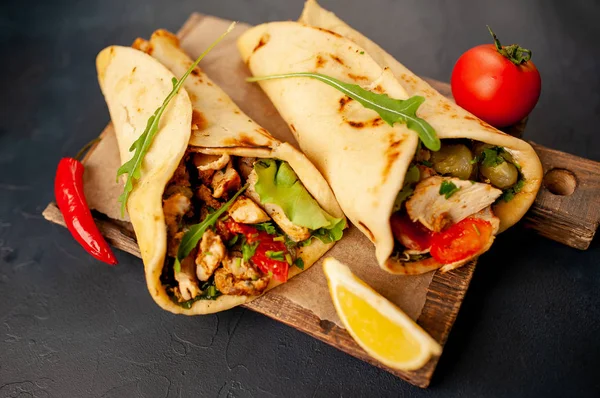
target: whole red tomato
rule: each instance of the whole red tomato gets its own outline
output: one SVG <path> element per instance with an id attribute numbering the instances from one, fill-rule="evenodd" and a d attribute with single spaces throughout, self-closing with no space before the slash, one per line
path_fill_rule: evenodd
<path id="1" fill-rule="evenodd" d="M 452 93 L 457 104 L 493 126 L 498 127 L 505 127 L 517 123 L 529 114 L 535 106 L 539 98 L 541 90 L 541 79 L 538 70 L 531 60 L 531 51 L 524 49 L 517 45 L 502 46 L 490 28 L 495 44 L 480 45 L 465 52 L 458 60 L 453 70 L 451 80 Z"/>

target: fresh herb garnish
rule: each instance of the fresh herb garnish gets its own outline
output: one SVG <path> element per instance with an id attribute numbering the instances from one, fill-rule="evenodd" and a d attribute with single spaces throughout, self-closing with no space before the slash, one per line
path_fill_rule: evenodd
<path id="1" fill-rule="evenodd" d="M 259 230 L 267 233 L 271 235 L 273 235 L 277 234 L 276 228 L 275 228 L 271 222 L 265 222 L 263 223 L 255 224 L 254 227 Z"/>
<path id="2" fill-rule="evenodd" d="M 250 244 L 245 241 L 242 244 L 242 252 L 243 258 L 246 263 L 248 261 L 254 256 L 257 246 L 258 248 L 259 242 L 255 242 Z"/>
<path id="3" fill-rule="evenodd" d="M 279 261 L 283 261 L 285 260 L 284 253 L 283 251 L 266 251 L 265 254 L 268 258 L 273 259 Z"/>
<path id="4" fill-rule="evenodd" d="M 302 258 L 298 257 L 294 262 L 294 265 L 299 268 L 299 269 L 304 270 L 304 262 Z"/>
<path id="5" fill-rule="evenodd" d="M 160 107 L 156 109 L 152 116 L 148 120 L 145 130 L 131 146 L 129 152 L 136 151 L 131 159 L 119 167 L 117 171 L 117 180 L 122 174 L 127 174 L 127 178 L 124 187 L 123 193 L 119 196 L 118 200 L 121 204 L 121 216 L 123 216 L 128 198 L 133 189 L 134 180 L 139 180 L 141 177 L 141 167 L 144 157 L 148 151 L 153 141 L 154 137 L 158 131 L 160 120 L 168 105 L 172 99 L 179 91 L 187 77 L 198 64 L 235 26 L 235 22 L 233 22 L 226 31 L 209 46 L 192 64 L 183 76 L 178 80 L 173 77 L 172 82 L 173 88 L 165 99 Z"/>
<path id="6" fill-rule="evenodd" d="M 488 167 L 494 167 L 501 164 L 505 161 L 504 157 L 502 155 L 504 151 L 504 148 L 496 146 L 497 147 L 486 148 L 483 150 L 479 157 L 483 166 Z"/>
<path id="7" fill-rule="evenodd" d="M 425 160 L 421 160 L 420 163 L 425 166 L 431 168 L 433 167 L 433 163 L 431 161 Z"/>
<path id="8" fill-rule="evenodd" d="M 360 53 L 360 55 L 364 55 L 365 52 L 364 51 L 360 51 L 359 55 Z"/>
<path id="9" fill-rule="evenodd" d="M 232 238 L 228 240 L 226 244 L 228 248 L 230 248 L 234 246 L 237 242 L 239 238 L 239 235 L 237 234 L 232 237 Z"/>
<path id="10" fill-rule="evenodd" d="M 233 197 L 217 210 L 213 213 L 209 215 L 200 223 L 193 225 L 186 231 L 181 240 L 175 260 L 174 268 L 175 272 L 180 272 L 181 266 L 180 261 L 187 257 L 189 254 L 196 246 L 202 237 L 205 231 L 210 227 L 214 225 L 219 218 L 233 203 L 237 198 L 248 186 L 243 186 Z"/>
<path id="11" fill-rule="evenodd" d="M 393 212 L 399 211 L 401 207 L 404 202 L 414 191 L 414 187 L 417 182 L 419 182 L 420 176 L 420 172 L 417 166 L 411 165 L 408 170 L 405 177 L 403 187 L 399 192 L 395 200 L 393 208 Z"/>
<path id="12" fill-rule="evenodd" d="M 201 293 L 195 297 L 189 300 L 182 302 L 178 302 L 174 296 L 171 296 L 171 300 L 185 309 L 190 309 L 196 301 L 203 300 L 215 300 L 223 294 L 216 288 L 214 282 L 214 278 L 211 278 L 200 287 Z"/>
<path id="13" fill-rule="evenodd" d="M 439 193 L 440 195 L 444 195 L 446 199 L 448 199 L 456 192 L 461 189 L 452 182 L 446 180 L 441 182 Z"/>
<path id="14" fill-rule="evenodd" d="M 254 82 L 275 79 L 298 77 L 306 77 L 316 79 L 335 88 L 361 104 L 366 108 L 376 111 L 382 119 L 392 127 L 394 123 L 401 122 L 406 123 L 407 127 L 415 132 L 419 135 L 420 139 L 428 149 L 435 151 L 439 150 L 441 146 L 441 142 L 432 126 L 426 121 L 420 118 L 416 115 L 416 111 L 425 100 L 423 96 L 414 96 L 404 100 L 393 99 L 386 94 L 375 93 L 362 88 L 358 85 L 346 83 L 332 77 L 318 73 L 304 72 L 290 73 L 246 78 L 248 82 Z"/>
<path id="15" fill-rule="evenodd" d="M 512 200 L 523 188 L 525 183 L 525 178 L 520 178 L 515 185 L 510 188 L 506 189 L 503 193 L 500 198 L 501 199 L 506 202 L 508 202 Z"/>

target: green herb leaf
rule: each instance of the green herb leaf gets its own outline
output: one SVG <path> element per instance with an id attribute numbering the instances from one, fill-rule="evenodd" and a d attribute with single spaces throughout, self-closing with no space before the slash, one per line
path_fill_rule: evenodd
<path id="1" fill-rule="evenodd" d="M 265 254 L 267 257 L 278 261 L 283 261 L 285 260 L 284 253 L 283 251 L 266 251 Z"/>
<path id="2" fill-rule="evenodd" d="M 323 228 L 327 230 L 335 230 L 332 236 L 341 238 L 342 231 L 345 226 L 345 218 L 334 218 L 321 208 L 317 201 L 311 196 L 287 162 L 270 159 L 265 159 L 255 163 L 254 168 L 258 178 L 254 187 L 263 204 L 269 203 L 278 205 L 293 224 L 316 230 Z"/>
<path id="3" fill-rule="evenodd" d="M 223 294 L 218 290 L 214 284 L 214 278 L 211 277 L 207 282 L 203 283 L 201 287 L 200 286 L 201 293 L 195 297 L 189 300 L 182 302 L 177 301 L 174 296 L 171 296 L 171 300 L 182 307 L 186 309 L 190 309 L 196 301 L 203 300 L 215 300 Z"/>
<path id="4" fill-rule="evenodd" d="M 525 179 L 521 177 L 513 187 L 506 189 L 503 193 L 500 198 L 501 199 L 506 202 L 508 202 L 512 200 L 523 188 L 525 183 Z"/>
<path id="5" fill-rule="evenodd" d="M 230 248 L 236 244 L 239 238 L 239 235 L 236 234 L 236 235 L 232 237 L 232 238 L 228 240 L 226 244 L 228 248 Z"/>
<path id="6" fill-rule="evenodd" d="M 408 170 L 405 177 L 403 187 L 399 192 L 395 200 L 392 212 L 400 211 L 401 207 L 404 202 L 414 191 L 414 187 L 417 182 L 419 182 L 420 176 L 420 172 L 417 166 L 411 165 Z"/>
<path id="7" fill-rule="evenodd" d="M 304 270 L 304 262 L 302 258 L 299 257 L 295 259 L 294 265 L 297 267 L 302 270 Z"/>
<path id="8" fill-rule="evenodd" d="M 258 241 L 251 244 L 247 243 L 244 239 L 244 241 L 242 244 L 242 252 L 244 261 L 247 262 L 254 256 L 257 247 L 258 247 L 259 243 Z"/>
<path id="9" fill-rule="evenodd" d="M 204 233 L 209 227 L 213 226 L 220 217 L 233 203 L 237 198 L 248 186 L 244 186 L 228 201 L 226 203 L 213 213 L 208 215 L 203 222 L 191 226 L 184 234 L 180 243 L 174 265 L 175 272 L 180 272 L 181 266 L 180 261 L 187 257 L 189 254 L 196 246 L 202 237 Z"/>
<path id="10" fill-rule="evenodd" d="M 198 64 L 235 26 L 235 22 L 233 22 L 226 31 L 207 48 L 194 62 L 182 77 L 178 80 L 175 78 L 172 79 L 173 86 L 172 90 L 164 100 L 161 106 L 155 110 L 153 114 L 148 120 L 145 130 L 131 146 L 128 151 L 132 152 L 135 151 L 133 157 L 128 161 L 119 167 L 117 171 L 117 180 L 122 174 L 127 174 L 127 178 L 125 183 L 123 192 L 118 199 L 121 205 L 121 216 L 124 216 L 125 208 L 128 198 L 134 187 L 134 181 L 141 179 L 141 167 L 144 157 L 148 151 L 158 130 L 160 120 L 172 98 L 176 95 L 186 79 L 192 71 Z"/>
<path id="11" fill-rule="evenodd" d="M 504 156 L 502 156 L 504 152 L 504 148 L 496 146 L 496 147 L 487 148 L 483 150 L 483 151 L 480 155 L 480 159 L 483 166 L 490 167 L 494 167 L 503 163 L 505 160 Z"/>
<path id="12" fill-rule="evenodd" d="M 271 222 L 265 222 L 263 223 L 255 224 L 254 227 L 259 230 L 267 233 L 271 235 L 273 235 L 277 234 L 277 230 L 276 229 Z"/>
<path id="13" fill-rule="evenodd" d="M 298 77 L 306 77 L 316 79 L 333 87 L 360 103 L 366 108 L 376 111 L 384 121 L 391 126 L 395 123 L 400 122 L 406 123 L 407 127 L 417 133 L 424 144 L 428 149 L 435 151 L 439 150 L 441 146 L 441 142 L 432 126 L 426 121 L 420 118 L 416 115 L 416 111 L 425 100 L 423 96 L 414 96 L 404 100 L 393 99 L 386 94 L 375 93 L 362 88 L 358 85 L 346 83 L 332 77 L 318 73 L 304 72 L 298 72 L 296 73 L 280 74 L 247 78 L 247 81 L 254 82 L 275 79 Z"/>
<path id="14" fill-rule="evenodd" d="M 448 199 L 455 193 L 459 190 L 461 189 L 452 182 L 446 180 L 441 183 L 439 193 L 441 195 L 445 195 L 445 198 Z"/>

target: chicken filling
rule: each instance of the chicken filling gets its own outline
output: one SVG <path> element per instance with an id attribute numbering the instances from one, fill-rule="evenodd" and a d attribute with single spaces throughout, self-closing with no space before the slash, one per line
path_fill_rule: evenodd
<path id="1" fill-rule="evenodd" d="M 492 211 L 492 205 L 499 201 L 510 201 L 523 187 L 524 179 L 518 166 L 508 151 L 500 147 L 467 140 L 443 140 L 441 149 L 436 153 L 420 147 L 407 172 L 402 190 L 398 194 L 390 221 L 390 225 L 395 239 L 394 258 L 406 263 L 419 262 L 430 269 L 442 268 L 447 271 L 461 266 L 473 258 L 488 250 L 499 227 L 499 220 Z"/>
<path id="2" fill-rule="evenodd" d="M 164 191 L 163 208 L 167 230 L 167 256 L 161 279 L 173 301 L 186 308 L 190 308 L 195 301 L 203 299 L 215 299 L 222 295 L 254 296 L 263 293 L 272 280 L 283 282 L 287 280 L 289 268 L 293 266 L 303 269 L 302 248 L 311 243 L 313 236 L 325 241 L 339 240 L 336 229 L 319 228 L 313 229 L 292 222 L 276 199 L 272 203 L 265 201 L 257 191 L 270 189 L 271 196 L 276 195 L 278 187 L 272 182 L 259 181 L 258 172 L 264 173 L 267 167 L 287 171 L 287 175 L 296 179 L 294 186 L 315 203 L 289 166 L 284 161 L 199 153 L 190 147 Z M 193 250 L 175 267 L 175 262 L 182 240 L 191 227 L 203 221 L 222 206 L 228 206 L 223 214 L 215 223 L 205 230 Z M 245 190 L 232 203 L 227 202 L 245 186 Z"/>

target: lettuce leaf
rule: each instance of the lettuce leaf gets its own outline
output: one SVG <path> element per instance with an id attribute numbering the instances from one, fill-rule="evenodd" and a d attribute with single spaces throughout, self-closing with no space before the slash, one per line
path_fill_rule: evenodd
<path id="1" fill-rule="evenodd" d="M 287 162 L 270 159 L 261 159 L 255 163 L 254 168 L 258 178 L 254 188 L 260 197 L 261 203 L 268 203 L 280 206 L 287 217 L 294 224 L 308 228 L 313 231 L 320 231 L 316 236 L 323 240 L 336 241 L 341 239 L 345 225 L 345 218 L 335 218 L 322 209 L 316 200 L 311 196 Z"/>

